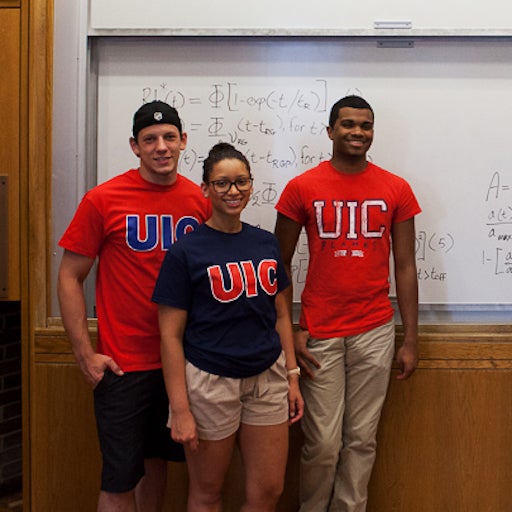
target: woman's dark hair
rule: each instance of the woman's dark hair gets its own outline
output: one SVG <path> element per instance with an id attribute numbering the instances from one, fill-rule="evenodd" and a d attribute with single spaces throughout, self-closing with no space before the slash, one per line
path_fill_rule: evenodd
<path id="1" fill-rule="evenodd" d="M 225 159 L 238 159 L 246 166 L 250 175 L 251 173 L 250 164 L 245 156 L 238 150 L 229 143 L 221 142 L 213 146 L 209 152 L 208 156 L 203 163 L 203 176 L 202 178 L 204 183 L 208 183 L 211 172 L 215 164 Z"/>

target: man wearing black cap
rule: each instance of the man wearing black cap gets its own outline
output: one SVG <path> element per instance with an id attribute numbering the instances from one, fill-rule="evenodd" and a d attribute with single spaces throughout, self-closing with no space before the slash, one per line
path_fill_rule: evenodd
<path id="1" fill-rule="evenodd" d="M 144 105 L 134 114 L 131 147 L 141 165 L 93 188 L 83 198 L 72 221 L 59 242 L 64 249 L 58 277 L 58 295 L 63 322 L 79 366 L 86 380 L 94 390 L 94 404 L 103 465 L 98 511 L 161 511 L 165 491 L 167 460 L 184 460 L 182 446 L 173 443 L 166 425 L 168 414 L 168 402 L 161 369 L 157 307 L 150 299 L 163 257 L 173 242 L 209 218 L 209 206 L 198 186 L 177 172 L 180 152 L 186 148 L 187 138 L 176 110 L 163 102 L 155 101 Z M 97 257 L 98 261 L 96 284 L 96 306 L 98 321 L 98 343 L 94 350 L 88 330 L 83 284 Z"/>

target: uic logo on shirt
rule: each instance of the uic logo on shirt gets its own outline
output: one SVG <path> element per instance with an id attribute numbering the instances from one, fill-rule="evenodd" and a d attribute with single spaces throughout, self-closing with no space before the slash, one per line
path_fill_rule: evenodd
<path id="1" fill-rule="evenodd" d="M 318 232 L 320 238 L 331 239 L 337 239 L 342 235 L 343 229 L 343 215 L 347 216 L 345 237 L 348 239 L 357 239 L 360 233 L 365 238 L 382 238 L 386 228 L 384 225 L 379 225 L 377 230 L 370 229 L 372 213 L 382 214 L 388 211 L 388 206 L 384 200 L 376 199 L 366 200 L 359 204 L 359 201 L 332 201 L 332 207 L 334 210 L 334 231 L 326 231 L 324 223 L 324 218 L 325 200 L 314 200 L 314 206 Z M 357 221 L 359 217 L 359 226 Z"/>
<path id="2" fill-rule="evenodd" d="M 126 243 L 132 250 L 144 252 L 151 251 L 160 245 L 161 250 L 168 250 L 176 240 L 185 234 L 195 229 L 200 224 L 199 220 L 191 216 L 184 216 L 175 221 L 173 215 L 151 215 L 142 216 L 138 215 L 126 215 Z"/>
<path id="3" fill-rule="evenodd" d="M 207 271 L 213 296 L 220 302 L 230 302 L 236 300 L 245 292 L 247 297 L 256 297 L 258 294 L 258 284 L 263 291 L 269 295 L 275 295 L 277 291 L 277 278 L 276 274 L 277 264 L 276 260 L 272 259 L 261 260 L 256 270 L 253 261 L 246 261 L 226 263 L 225 268 L 226 276 L 229 277 L 229 283 L 224 278 L 224 274 L 220 265 L 214 265 L 207 268 Z"/>

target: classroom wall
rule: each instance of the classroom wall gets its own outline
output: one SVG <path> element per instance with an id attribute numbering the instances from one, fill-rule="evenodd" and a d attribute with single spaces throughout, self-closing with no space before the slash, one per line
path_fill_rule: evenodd
<path id="1" fill-rule="evenodd" d="M 59 258 L 53 237 L 69 220 L 68 204 L 76 203 L 91 182 L 86 170 L 88 157 L 85 128 L 88 109 L 80 102 L 85 101 L 87 38 L 83 22 L 88 7 L 86 1 L 55 0 L 55 15 L 53 121 L 53 168 L 45 152 L 50 145 L 44 129 L 50 126 L 43 106 L 53 100 L 39 89 L 52 80 L 43 73 L 48 63 L 37 65 L 45 56 L 37 52 L 46 45 L 42 34 L 51 1 L 32 0 L 30 5 L 37 6 L 31 31 L 34 54 L 35 80 L 29 103 L 35 108 L 30 117 L 30 164 L 27 169 L 24 222 L 29 228 L 23 235 L 24 244 L 31 249 L 22 252 L 26 288 L 23 293 L 24 482 L 24 510 L 34 512 L 69 510 L 80 512 L 94 509 L 98 487 L 99 460 L 90 393 L 77 368 L 59 319 L 48 318 L 57 313 L 47 301 L 52 292 L 51 279 L 40 269 L 51 268 Z M 447 510 L 455 512 L 500 512 L 512 509 L 509 475 L 511 463 L 512 411 L 510 392 L 512 384 L 512 333 L 510 327 L 484 325 L 489 321 L 496 323 L 487 310 L 471 317 L 478 325 L 423 326 L 420 332 L 420 363 L 416 375 L 407 382 L 391 381 L 379 433 L 378 457 L 370 486 L 369 512 L 436 512 Z M 285 495 L 279 512 L 296 511 L 297 489 L 297 459 L 301 433 L 294 428 Z M 166 511 L 183 510 L 186 481 L 185 471 L 182 467 L 172 472 L 171 489 L 175 494 L 169 497 Z M 235 477 L 230 481 L 229 510 L 235 510 L 240 500 L 240 481 L 236 479 L 239 461 L 235 460 Z M 49 234 L 45 221 L 50 211 L 53 216 L 53 235 Z M 86 97 L 96 102 L 95 90 L 88 89 Z M 49 205 L 51 186 L 53 190 L 53 205 Z M 397 342 L 402 341 L 399 328 Z"/>
<path id="2" fill-rule="evenodd" d="M 120 12 L 115 1 L 106 4 L 92 1 L 66 2 L 62 0 L 56 0 L 55 5 L 54 94 L 57 99 L 54 103 L 54 126 L 53 140 L 59 142 L 53 146 L 53 211 L 58 211 L 60 215 L 52 215 L 53 235 L 51 253 L 51 273 L 54 280 L 61 254 L 57 241 L 67 225 L 79 200 L 87 189 L 96 183 L 96 174 L 103 174 L 96 144 L 96 117 L 101 109 L 96 89 L 98 75 L 97 60 L 91 59 L 92 38 L 98 35 L 110 36 L 118 34 L 121 29 L 111 28 L 116 25 L 113 20 L 118 20 L 119 27 L 128 26 L 134 27 L 135 23 L 129 24 L 127 19 L 136 12 L 140 13 L 136 34 L 156 35 L 161 34 L 160 29 L 149 29 L 154 12 L 165 13 L 169 7 L 162 6 L 154 11 L 150 7 L 142 9 L 135 4 L 129 4 Z M 471 244 L 471 236 L 465 228 L 465 221 L 475 227 L 473 217 L 466 216 L 463 210 L 467 208 L 470 212 L 469 202 L 464 197 L 455 201 L 464 206 L 462 210 L 451 208 L 450 220 L 456 219 L 457 228 L 463 232 L 458 235 L 457 245 L 446 260 L 447 265 L 439 265 L 432 255 L 430 260 L 419 261 L 423 305 L 420 309 L 420 321 L 426 323 L 454 321 L 471 322 L 505 322 L 510 312 L 510 308 L 486 304 L 494 300 L 493 294 L 487 294 L 483 304 L 474 305 L 475 300 L 460 300 L 460 295 L 465 295 L 463 291 L 455 299 L 443 291 L 447 288 L 446 279 L 446 267 L 451 265 L 459 273 L 463 270 L 456 265 L 456 260 L 466 253 L 465 248 Z M 398 154 L 403 161 L 404 153 L 400 149 L 401 137 L 395 137 L 397 122 L 392 105 L 387 105 L 383 108 L 379 106 L 379 125 L 374 146 L 376 161 L 411 180 L 410 172 L 414 165 L 406 164 L 394 165 Z M 450 224 L 443 221 L 441 226 L 428 220 L 422 223 L 424 219 L 434 218 L 439 210 L 435 194 L 431 193 L 432 183 L 429 182 L 429 168 L 426 173 L 420 166 L 412 183 L 420 198 L 421 204 L 427 212 L 419 217 L 418 244 L 425 247 L 433 234 L 443 239 L 438 243 L 445 244 L 447 238 L 453 235 Z M 480 180 L 479 189 L 472 182 L 472 169 L 465 175 L 461 164 L 459 171 L 462 175 L 450 171 L 450 183 L 455 184 L 446 186 L 435 184 L 439 192 L 443 187 L 443 193 L 449 193 L 451 187 L 462 183 L 461 190 L 470 184 L 479 195 L 477 209 L 484 211 L 478 214 L 477 222 L 482 223 L 485 216 L 485 209 L 488 205 L 481 198 L 486 185 L 489 189 L 495 167 L 500 169 L 502 179 L 511 177 L 508 168 L 499 164 L 482 168 L 476 168 L 474 178 Z M 371 37 L 366 37 L 367 31 L 361 27 L 351 34 L 359 33 L 368 44 L 392 44 L 391 48 L 381 50 L 384 56 L 383 66 L 389 52 L 396 52 L 392 60 L 396 62 L 396 55 L 402 55 L 407 60 L 408 48 L 394 48 L 393 45 L 403 42 L 405 33 L 414 33 L 414 29 L 405 31 L 398 29 L 391 33 L 400 36 L 400 40 L 390 35 L 389 30 L 382 32 L 372 28 L 372 34 L 384 34 L 385 38 L 376 40 Z M 456 288 L 467 286 L 478 292 L 481 278 L 487 285 L 487 274 L 493 262 L 489 260 L 486 264 L 487 268 L 482 272 L 481 254 L 489 254 L 494 250 L 494 246 L 487 250 L 488 241 L 479 240 L 477 244 L 480 251 L 472 264 L 478 271 L 470 270 L 471 277 L 467 279 L 461 275 Z M 451 66 L 448 59 L 444 66 L 445 80 L 449 87 L 450 73 L 472 73 L 482 62 L 484 67 L 488 56 L 477 52 L 474 58 L 474 46 L 472 46 L 471 55 L 460 59 L 467 62 L 467 68 L 461 69 L 464 64 L 453 61 Z M 512 25 L 508 18 L 510 8 L 506 2 L 495 0 L 492 6 L 486 5 L 489 11 L 502 13 L 499 26 L 495 27 L 503 35 Z M 465 154 L 464 139 L 459 137 L 456 150 L 451 151 L 448 143 L 444 150 L 451 161 L 459 162 L 459 154 L 472 162 L 471 150 Z M 461 11 L 457 2 L 442 3 L 444 16 L 436 18 L 441 24 Z M 226 24 L 233 25 L 240 15 L 239 10 L 233 11 L 229 9 L 230 5 L 222 3 L 217 7 L 217 12 L 224 12 Z M 465 24 L 466 28 L 485 18 L 477 15 L 484 7 L 484 2 L 478 2 L 465 12 L 465 17 L 471 15 L 471 23 Z M 509 302 L 501 297 L 506 291 L 505 279 L 495 277 L 496 285 L 501 291 L 493 302 Z M 296 40 L 297 48 L 301 52 L 305 49 L 316 59 L 316 53 L 307 47 L 307 36 Z M 87 282 L 89 301 L 89 314 L 93 314 L 93 290 L 92 277 Z M 464 40 L 457 37 L 451 40 L 450 46 L 459 46 L 458 52 L 464 56 Z M 51 310 L 54 315 L 59 314 L 54 287 L 51 288 Z M 253 28 L 246 33 L 253 34 L 269 34 L 265 29 L 255 29 L 256 23 L 248 14 Z M 209 34 L 213 29 L 202 26 L 194 34 Z M 419 39 L 411 52 L 420 51 L 420 47 L 428 42 Z M 460 34 L 459 25 L 455 25 L 446 33 Z M 273 11 L 273 23 L 286 18 Z M 382 148 L 387 155 L 395 155 L 391 161 L 381 158 Z M 420 82 L 426 68 L 418 68 L 419 75 L 414 78 Z M 493 74 L 489 68 L 481 77 L 484 81 Z M 488 36 L 481 36 L 489 41 L 496 41 L 497 45 L 501 44 L 499 39 Z M 111 13 L 117 13 L 108 23 L 98 20 L 109 17 Z M 465 91 L 461 90 L 462 97 L 471 97 L 471 89 Z M 494 65 L 500 70 L 500 57 L 494 59 Z M 430 24 L 430 35 L 438 33 L 433 29 L 437 26 Z M 293 39 L 288 39 L 283 46 L 290 47 L 290 40 L 293 47 Z M 440 8 L 441 3 L 432 4 L 433 11 Z M 471 302 L 471 306 L 454 304 L 458 302 Z M 359 79 L 359 83 L 368 83 L 372 88 L 371 81 Z M 103 117 L 98 128 L 98 134 L 103 128 Z M 431 277 L 432 271 L 435 277 L 443 276 L 435 282 Z M 462 126 L 466 133 L 470 129 L 467 123 Z M 439 36 L 434 36 L 429 41 L 444 39 Z M 412 164 L 418 160 L 415 155 L 411 155 Z M 487 30 L 481 30 L 480 34 L 495 33 Z M 413 128 L 408 130 L 408 138 L 415 128 L 413 122 Z M 125 154 L 129 157 L 129 150 L 126 143 Z M 104 145 L 110 141 L 100 140 L 99 144 Z M 367 8 L 370 12 L 375 5 L 370 4 Z M 386 150 L 387 146 L 393 148 L 398 145 L 398 150 L 390 149 Z M 506 85 L 504 79 L 495 83 Z M 116 149 L 111 152 L 117 155 L 121 150 Z M 275 33 L 290 33 L 276 29 Z M 417 136 L 418 142 L 421 147 L 421 136 Z M 187 44 L 185 37 L 179 44 Z M 475 40 L 467 39 L 467 41 L 474 45 Z M 157 90 L 158 85 L 148 80 Z M 89 10 L 92 22 L 88 24 Z M 486 234 L 480 229 L 480 238 Z M 503 137 L 506 130 L 499 130 Z M 269 219 L 267 229 L 273 223 Z M 457 97 L 458 92 L 454 89 L 453 94 Z M 424 137 L 428 143 L 429 133 Z M 101 33 L 96 32 L 101 24 Z M 414 43 L 414 38 L 405 41 Z M 259 35 L 255 40 L 263 41 Z M 125 113 L 125 119 L 129 118 L 129 113 Z M 341 38 L 340 45 L 347 39 Z M 332 8 L 327 1 L 326 8 Z M 435 67 L 435 62 L 431 62 L 431 67 Z M 481 286 L 484 291 L 489 286 Z M 217 23 L 212 20 L 211 27 Z M 171 7 L 173 3 L 164 3 Z M 461 106 L 464 112 L 467 106 Z M 426 162 L 422 156 L 422 165 Z M 393 3 L 393 10 L 398 6 Z M 498 55 L 503 50 L 496 50 Z M 473 57 L 476 63 L 471 64 Z M 299 32 L 304 36 L 307 32 Z M 471 142 L 469 150 L 474 146 Z M 406 60 L 403 67 L 407 68 Z M 470 209 L 473 214 L 476 209 Z M 300 291 L 300 285 L 295 288 Z M 162 14 L 161 19 L 167 18 Z M 432 85 L 435 89 L 435 80 Z M 408 148 L 412 147 L 408 142 Z M 506 147 L 500 143 L 500 147 Z"/>

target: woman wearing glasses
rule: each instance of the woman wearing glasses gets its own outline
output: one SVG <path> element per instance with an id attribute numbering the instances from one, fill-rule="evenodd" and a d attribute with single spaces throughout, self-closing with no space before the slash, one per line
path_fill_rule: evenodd
<path id="1" fill-rule="evenodd" d="M 222 511 L 222 489 L 235 444 L 239 445 L 245 469 L 245 501 L 242 511 L 274 511 L 283 488 L 288 448 L 288 425 L 299 420 L 303 413 L 303 403 L 298 384 L 299 372 L 294 353 L 291 321 L 282 292 L 289 284 L 281 259 L 277 242 L 272 234 L 242 222 L 240 216 L 252 193 L 252 180 L 249 163 L 243 154 L 229 144 L 220 143 L 213 147 L 204 163 L 202 191 L 211 201 L 212 215 L 204 225 L 182 238 L 168 250 L 152 297 L 159 305 L 162 362 L 170 404 L 170 424 L 173 439 L 184 444 L 190 480 L 188 512 Z"/>

